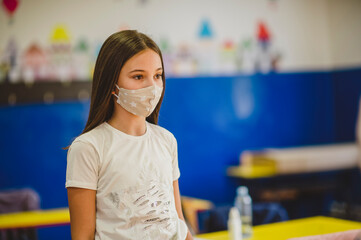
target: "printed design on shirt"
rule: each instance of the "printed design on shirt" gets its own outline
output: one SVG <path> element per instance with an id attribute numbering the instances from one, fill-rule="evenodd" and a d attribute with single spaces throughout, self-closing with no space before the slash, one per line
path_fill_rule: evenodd
<path id="1" fill-rule="evenodd" d="M 107 196 L 107 202 L 116 210 L 117 218 L 121 224 L 120 228 L 125 229 L 133 229 L 137 234 L 142 233 L 145 237 L 158 238 L 163 235 L 165 239 L 172 239 L 177 232 L 178 217 L 172 198 L 173 191 L 170 187 L 155 181 L 151 181 L 146 186 L 140 187 L 131 187 L 114 192 L 110 192 Z"/>

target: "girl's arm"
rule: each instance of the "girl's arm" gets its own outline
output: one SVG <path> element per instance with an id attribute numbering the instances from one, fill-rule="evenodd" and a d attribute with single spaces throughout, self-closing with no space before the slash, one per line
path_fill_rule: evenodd
<path id="1" fill-rule="evenodd" d="M 178 214 L 178 217 L 184 221 L 185 221 L 184 218 L 181 205 L 180 193 L 179 189 L 178 180 L 174 181 L 173 182 L 174 195 L 176 210 Z M 193 238 L 189 230 L 188 231 L 187 235 L 186 240 L 193 240 Z"/>
<path id="2" fill-rule="evenodd" d="M 71 236 L 72 240 L 94 240 L 95 226 L 95 218 L 96 208 L 95 203 L 96 195 L 96 191 L 94 190 L 79 188 L 69 187 L 67 188 L 70 216 L 71 232 Z"/>

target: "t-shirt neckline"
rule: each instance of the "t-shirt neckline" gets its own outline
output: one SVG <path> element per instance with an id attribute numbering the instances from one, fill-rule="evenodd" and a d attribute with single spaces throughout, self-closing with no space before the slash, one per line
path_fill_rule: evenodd
<path id="1" fill-rule="evenodd" d="M 106 127 L 116 134 L 130 139 L 139 140 L 144 139 L 149 135 L 150 127 L 148 122 L 146 121 L 145 120 L 146 129 L 145 133 L 143 135 L 137 136 L 128 134 L 114 127 L 107 122 L 105 121 L 104 123 Z"/>

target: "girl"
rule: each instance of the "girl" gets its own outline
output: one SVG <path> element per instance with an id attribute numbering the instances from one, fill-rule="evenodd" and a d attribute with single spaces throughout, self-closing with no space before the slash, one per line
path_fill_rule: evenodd
<path id="1" fill-rule="evenodd" d="M 71 221 L 71 234 L 73 240 L 90 239 L 104 240 L 133 239 L 193 239 L 185 223 L 181 208 L 178 180 L 180 175 L 177 154 L 177 143 L 172 133 L 157 125 L 159 112 L 164 94 L 165 80 L 162 54 L 156 43 L 147 36 L 134 30 L 127 30 L 112 34 L 104 43 L 96 62 L 92 86 L 91 104 L 88 120 L 82 134 L 73 141 L 68 150 L 66 183 Z"/>

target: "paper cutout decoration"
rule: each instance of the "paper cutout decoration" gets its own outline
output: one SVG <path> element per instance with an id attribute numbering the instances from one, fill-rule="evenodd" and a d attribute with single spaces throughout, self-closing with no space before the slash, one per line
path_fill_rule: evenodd
<path id="1" fill-rule="evenodd" d="M 68 81 L 74 78 L 74 70 L 75 66 L 72 64 L 72 60 L 71 56 L 72 52 L 71 43 L 70 39 L 71 39 L 69 31 L 65 25 L 57 25 L 53 30 L 50 39 L 51 42 L 50 49 L 51 67 L 53 68 L 52 73 L 51 79 L 58 81 Z"/>
<path id="2" fill-rule="evenodd" d="M 18 7 L 19 3 L 19 1 L 17 0 L 2 0 L 2 5 L 7 14 L 9 15 L 10 21 L 9 23 L 11 24 L 13 21 L 13 16 Z"/>
<path id="3" fill-rule="evenodd" d="M 264 51 L 267 51 L 271 42 L 271 36 L 269 31 L 266 25 L 263 21 L 260 21 L 258 24 L 258 28 L 257 39 L 260 46 L 260 47 L 264 49 Z"/>
<path id="4" fill-rule="evenodd" d="M 271 71 L 276 71 L 278 68 L 278 64 L 282 57 L 282 56 L 279 50 L 275 48 L 271 40 L 271 35 L 265 23 L 261 21 L 258 23 L 257 44 L 257 54 L 256 63 L 255 61 L 257 71 L 264 73 L 268 73 Z"/>
<path id="5" fill-rule="evenodd" d="M 7 12 L 8 14 L 13 15 L 16 10 L 18 6 L 19 2 L 16 0 L 3 0 L 2 2 L 3 6 Z"/>
<path id="6" fill-rule="evenodd" d="M 210 25 L 209 21 L 205 19 L 205 20 L 202 21 L 200 30 L 199 35 L 199 37 L 205 39 L 203 38 L 207 38 L 208 39 L 213 37 L 213 33 L 211 28 Z"/>
<path id="7" fill-rule="evenodd" d="M 6 47 L 3 52 L 1 61 L 3 64 L 3 73 L 5 76 L 5 81 L 15 82 L 19 80 L 19 75 L 18 60 L 17 55 L 18 57 L 18 45 L 16 40 L 14 37 L 10 37 Z"/>
<path id="8" fill-rule="evenodd" d="M 177 47 L 175 57 L 173 62 L 172 63 L 172 73 L 176 75 L 184 75 L 188 76 L 193 75 L 196 73 L 196 65 L 192 50 L 190 45 L 184 42 Z"/>
<path id="9" fill-rule="evenodd" d="M 235 45 L 233 41 L 229 39 L 227 39 L 222 43 L 222 47 L 220 56 L 220 60 L 219 62 L 221 74 L 227 74 L 225 75 L 234 74 L 237 72 L 237 68 L 236 55 L 237 54 Z"/>
<path id="10" fill-rule="evenodd" d="M 238 52 L 240 55 L 240 68 L 243 73 L 248 74 L 253 74 L 255 71 L 255 63 L 257 55 L 255 42 L 254 42 L 253 38 L 249 37 L 250 38 L 245 38 L 240 44 L 240 50 L 242 50 Z"/>
<path id="11" fill-rule="evenodd" d="M 53 31 L 50 39 L 52 43 L 70 43 L 70 35 L 68 30 L 65 25 L 59 25 L 55 27 Z"/>
<path id="12" fill-rule="evenodd" d="M 14 67 L 17 63 L 17 62 L 18 46 L 16 39 L 13 37 L 12 36 L 9 40 L 4 52 L 5 60 L 10 66 L 10 68 Z"/>
<path id="13" fill-rule="evenodd" d="M 233 50 L 234 48 L 234 44 L 232 40 L 226 40 L 223 44 L 223 50 L 227 50 L 225 51 L 229 50 Z"/>
<path id="14" fill-rule="evenodd" d="M 39 80 L 41 79 L 43 80 L 47 78 L 47 70 L 48 64 L 47 57 L 45 52 L 40 46 L 36 44 L 33 44 L 28 47 L 23 56 L 23 80 L 26 82 L 31 82 L 35 80 Z"/>
<path id="15" fill-rule="evenodd" d="M 267 27 L 264 22 L 260 21 L 258 24 L 258 31 L 257 36 L 258 40 L 263 41 L 269 41 L 270 39 L 270 34 Z"/>
<path id="16" fill-rule="evenodd" d="M 212 75 L 218 72 L 218 68 L 219 66 L 218 62 L 219 54 L 219 48 L 213 38 L 213 32 L 210 23 L 208 19 L 203 19 L 200 27 L 198 35 L 199 35 L 199 40 L 198 45 L 196 49 L 192 51 L 195 55 L 195 73 L 202 75 Z"/>
<path id="17" fill-rule="evenodd" d="M 89 50 L 89 46 L 88 42 L 84 39 L 82 39 L 78 41 L 74 49 L 75 52 L 87 52 Z"/>
<path id="18" fill-rule="evenodd" d="M 250 38 L 248 38 L 244 40 L 243 39 L 242 43 L 241 43 L 244 49 L 251 49 L 252 47 L 252 39 Z"/>
<path id="19" fill-rule="evenodd" d="M 72 54 L 73 65 L 77 67 L 74 68 L 74 76 L 73 76 L 76 80 L 89 81 L 91 77 L 90 73 L 91 65 L 90 61 L 91 59 L 89 52 L 89 46 L 88 42 L 84 39 L 80 39 L 74 48 L 73 55 Z"/>

